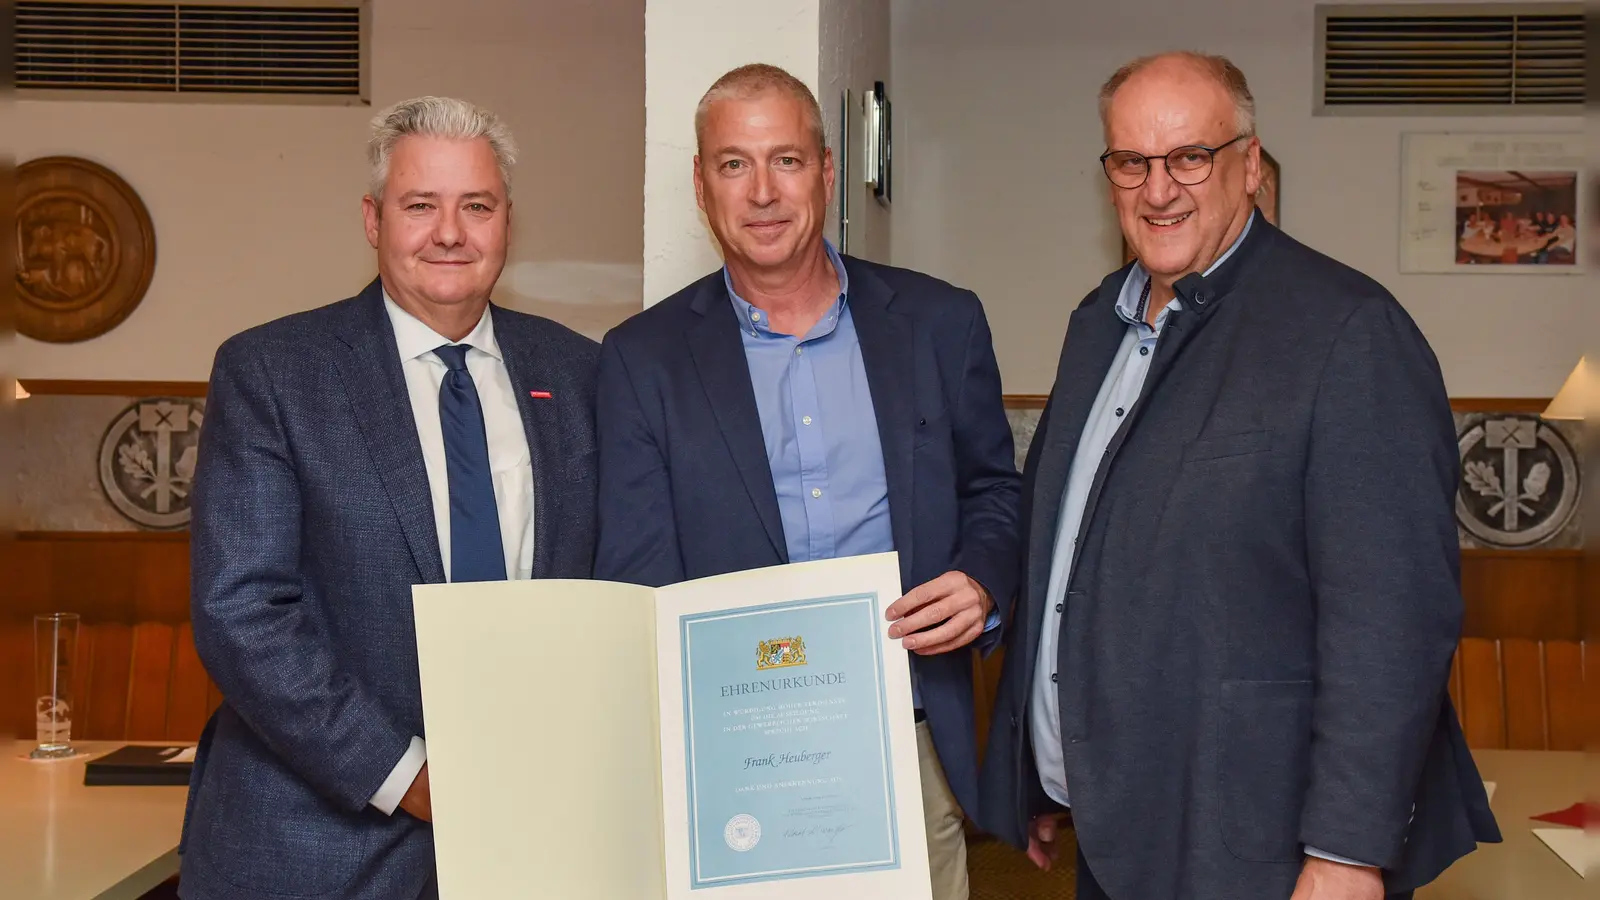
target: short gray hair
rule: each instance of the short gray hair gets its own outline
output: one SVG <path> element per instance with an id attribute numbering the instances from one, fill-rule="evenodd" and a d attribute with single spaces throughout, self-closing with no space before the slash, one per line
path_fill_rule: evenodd
<path id="1" fill-rule="evenodd" d="M 1227 57 L 1188 51 L 1173 51 L 1141 57 L 1122 66 L 1104 83 L 1099 94 L 1099 112 L 1103 127 L 1108 124 L 1110 107 L 1114 95 L 1129 79 L 1154 63 L 1169 60 L 1180 60 L 1204 72 L 1229 93 L 1236 110 L 1236 133 L 1247 136 L 1255 136 L 1256 120 L 1255 102 L 1243 72 Z"/>
<path id="2" fill-rule="evenodd" d="M 753 63 L 734 68 L 718 78 L 702 97 L 696 109 L 695 120 L 697 151 L 703 154 L 702 137 L 711 106 L 721 100 L 747 100 L 768 91 L 776 91 L 786 94 L 800 102 L 819 152 L 826 150 L 825 130 L 820 106 L 814 94 L 806 84 L 782 68 L 767 64 Z"/>
<path id="3" fill-rule="evenodd" d="M 368 143 L 369 173 L 369 191 L 374 199 L 381 201 L 389 172 L 389 162 L 394 148 L 401 138 L 412 136 L 433 137 L 464 141 L 487 139 L 493 152 L 508 196 L 511 189 L 511 174 L 517 150 L 509 127 L 492 112 L 459 99 L 425 96 L 402 101 L 383 111 L 372 120 L 372 132 Z"/>

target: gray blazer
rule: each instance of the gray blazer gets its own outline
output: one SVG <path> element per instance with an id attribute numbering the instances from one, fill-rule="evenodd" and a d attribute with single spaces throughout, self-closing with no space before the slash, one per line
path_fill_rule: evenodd
<path id="1" fill-rule="evenodd" d="M 368 804 L 416 735 L 424 735 L 410 587 L 444 580 L 427 477 L 391 325 L 376 280 L 357 297 L 260 326 L 226 341 L 216 356 L 200 447 L 192 522 L 192 619 L 198 654 L 226 700 L 205 728 L 193 772 L 182 843 L 181 896 L 188 898 L 412 898 L 431 891 L 434 861 L 431 828 L 400 810 L 388 817 Z M 551 321 L 493 307 L 495 330 L 523 415 L 535 482 L 535 578 L 587 578 L 592 574 L 597 482 L 593 407 L 598 345 Z"/>
<path id="2" fill-rule="evenodd" d="M 1059 645 L 1059 692 L 1066 773 L 1078 841 L 1100 883 L 1113 895 L 1152 900 L 1224 900 L 1289 897 L 1308 846 L 1384 866 L 1392 893 L 1428 882 L 1460 855 L 1500 838 L 1445 689 L 1462 617 L 1453 499 L 1459 476 L 1452 417 L 1436 359 L 1408 315 L 1381 285 L 1286 236 L 1259 217 L 1233 256 L 1208 277 L 1189 275 L 1177 285 L 1184 305 L 1166 324 L 1141 395 L 1113 439 L 1096 473 L 1078 539 Z M 1026 845 L 1028 816 L 1050 808 L 1034 768 L 1028 713 L 1058 514 L 1076 443 L 1126 326 L 1113 312 L 1128 267 L 1108 276 L 1072 315 L 1052 393 L 1030 448 L 1024 480 L 1025 566 L 982 778 L 984 826 L 1020 848 Z"/>

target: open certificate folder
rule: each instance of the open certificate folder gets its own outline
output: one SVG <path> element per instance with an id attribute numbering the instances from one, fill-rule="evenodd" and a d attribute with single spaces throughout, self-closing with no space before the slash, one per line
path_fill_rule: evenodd
<path id="1" fill-rule="evenodd" d="M 594 581 L 520 581 L 417 586 L 414 597 L 439 885 L 442 899 L 516 897 L 741 900 L 927 898 L 930 890 L 907 654 L 888 634 L 884 611 L 901 594 L 896 553 L 888 553 L 734 573 L 656 589 Z"/>

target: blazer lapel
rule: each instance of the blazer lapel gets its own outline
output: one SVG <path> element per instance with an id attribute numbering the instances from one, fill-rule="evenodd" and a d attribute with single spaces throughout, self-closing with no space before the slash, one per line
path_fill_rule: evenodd
<path id="1" fill-rule="evenodd" d="M 712 279 L 695 298 L 692 307 L 703 319 L 688 330 L 689 348 L 706 395 L 741 478 L 775 551 L 784 563 L 789 563 L 786 541 L 748 367 L 743 350 L 737 317 L 721 280 Z"/>
<path id="2" fill-rule="evenodd" d="M 1115 304 L 1126 270 L 1105 279 L 1095 301 L 1080 306 L 1070 317 L 1052 396 L 1050 419 L 1045 433 L 1034 437 L 1045 442 L 1039 453 L 1028 532 L 1027 565 L 1031 621 L 1037 622 L 1042 610 L 1049 577 L 1063 495 L 1078 444 L 1098 393 L 1127 329 L 1115 312 Z"/>
<path id="3" fill-rule="evenodd" d="M 350 351 L 338 359 L 337 366 L 358 422 L 424 583 L 442 583 L 445 578 L 433 513 L 432 500 L 420 444 L 392 327 L 384 308 L 380 281 L 374 280 L 353 304 L 351 320 L 335 334 Z"/>
<path id="4" fill-rule="evenodd" d="M 564 463 L 568 458 L 562 419 L 564 408 L 575 401 L 578 392 L 567 382 L 559 362 L 543 344 L 536 329 L 496 306 L 491 306 L 496 335 L 518 405 L 529 449 L 534 483 L 534 555 L 532 578 L 546 578 L 554 563 L 555 533 L 566 470 Z M 535 398 L 533 392 L 550 395 Z"/>
<path id="5" fill-rule="evenodd" d="M 848 302 L 860 345 L 882 449 L 892 533 L 904 581 L 909 581 L 915 531 L 913 441 L 918 426 L 914 392 L 917 381 L 914 329 L 909 317 L 890 308 L 895 296 L 891 288 L 864 267 L 852 265 L 848 257 L 846 264 L 850 281 Z"/>

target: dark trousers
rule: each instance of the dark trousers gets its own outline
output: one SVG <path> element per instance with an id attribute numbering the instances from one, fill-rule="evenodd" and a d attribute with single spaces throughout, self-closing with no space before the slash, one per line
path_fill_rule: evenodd
<path id="1" fill-rule="evenodd" d="M 1095 879 L 1080 848 L 1077 853 L 1077 861 L 1076 894 L 1077 900 L 1112 900 Z M 1407 892 L 1386 895 L 1386 900 L 1413 900 L 1413 892 Z"/>

